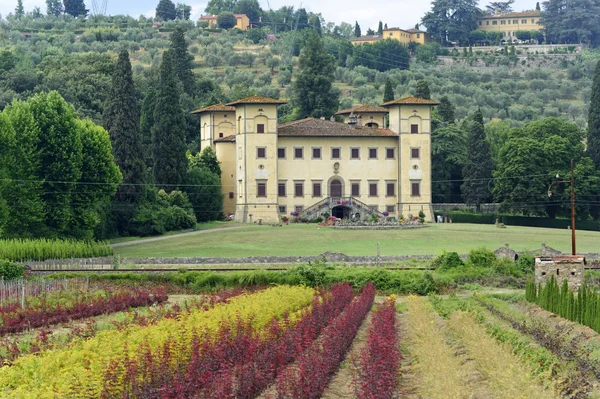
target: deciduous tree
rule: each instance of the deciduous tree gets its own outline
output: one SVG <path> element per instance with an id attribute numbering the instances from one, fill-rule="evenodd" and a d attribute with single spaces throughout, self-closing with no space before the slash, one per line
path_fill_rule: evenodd
<path id="1" fill-rule="evenodd" d="M 453 124 L 455 121 L 455 110 L 453 105 L 450 101 L 447 96 L 443 96 L 440 100 L 440 103 L 437 109 L 437 111 L 443 122 L 449 124 Z"/>
<path id="2" fill-rule="evenodd" d="M 426 80 L 421 80 L 417 82 L 415 97 L 425 99 L 430 99 L 430 91 L 428 83 Z"/>
<path id="3" fill-rule="evenodd" d="M 175 4 L 170 0 L 160 0 L 156 8 L 156 18 L 166 21 L 175 19 L 177 15 L 176 8 Z"/>
<path id="4" fill-rule="evenodd" d="M 222 29 L 230 29 L 236 26 L 237 22 L 237 20 L 235 16 L 232 12 L 225 11 L 220 13 L 219 14 L 217 20 L 218 27 Z"/>
<path id="5" fill-rule="evenodd" d="M 58 16 L 62 14 L 64 9 L 61 0 L 46 0 L 46 11 L 47 15 L 49 15 Z"/>
<path id="6" fill-rule="evenodd" d="M 89 11 L 86 7 L 83 0 L 63 0 L 64 12 L 71 15 L 75 17 L 81 16 L 86 17 Z"/>
<path id="7" fill-rule="evenodd" d="M 481 14 L 477 0 L 434 0 L 432 3 L 432 9 L 422 18 L 422 22 L 433 39 L 443 44 L 447 42 L 466 41 L 470 32 L 477 29 L 477 21 Z"/>

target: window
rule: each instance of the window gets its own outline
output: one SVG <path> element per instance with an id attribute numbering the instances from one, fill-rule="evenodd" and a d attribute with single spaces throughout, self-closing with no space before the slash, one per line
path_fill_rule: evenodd
<path id="1" fill-rule="evenodd" d="M 341 157 L 341 149 L 339 148 L 331 148 L 331 158 L 334 159 L 340 159 Z"/>
<path id="2" fill-rule="evenodd" d="M 360 159 L 360 155 L 359 148 L 351 148 L 351 159 Z"/>
<path id="3" fill-rule="evenodd" d="M 386 148 L 386 159 L 395 159 L 395 148 Z"/>
<path id="4" fill-rule="evenodd" d="M 295 211 L 298 212 L 302 212 L 304 207 L 302 205 L 298 205 L 296 206 L 295 207 Z"/>
<path id="5" fill-rule="evenodd" d="M 419 197 L 420 195 L 420 182 L 411 182 L 411 196 L 415 197 Z"/>
<path id="6" fill-rule="evenodd" d="M 414 134 L 419 133 L 419 128 L 418 124 L 411 124 L 411 134 Z"/>
<path id="7" fill-rule="evenodd" d="M 303 159 L 303 147 L 297 147 L 295 148 L 294 149 L 294 159 Z"/>
<path id="8" fill-rule="evenodd" d="M 480 27 L 482 25 L 482 21 L 480 21 L 478 23 Z"/>
<path id="9" fill-rule="evenodd" d="M 284 205 L 280 205 L 279 208 L 279 212 L 282 214 L 286 214 L 287 212 L 287 207 Z"/>
<path id="10" fill-rule="evenodd" d="M 257 133 L 264 133 L 265 131 L 264 127 L 266 126 L 263 124 L 257 124 Z"/>
<path id="11" fill-rule="evenodd" d="M 298 197 L 302 197 L 304 195 L 303 192 L 303 182 L 295 182 L 294 185 L 294 195 Z"/>
<path id="12" fill-rule="evenodd" d="M 280 159 L 285 159 L 286 157 L 286 148 L 278 148 L 277 152 L 279 160 Z"/>
<path id="13" fill-rule="evenodd" d="M 531 23 L 534 24 L 535 24 L 535 20 L 533 19 L 531 19 Z"/>
<path id="14" fill-rule="evenodd" d="M 266 148 L 264 147 L 257 147 L 257 158 L 266 158 Z"/>
<path id="15" fill-rule="evenodd" d="M 524 19 L 520 22 L 523 24 L 527 24 L 527 20 L 525 19 Z"/>
<path id="16" fill-rule="evenodd" d="M 223 138 L 224 137 L 224 133 L 219 133 L 219 138 Z"/>
<path id="17" fill-rule="evenodd" d="M 417 36 L 418 40 L 420 38 L 420 34 L 418 32 Z"/>
<path id="18" fill-rule="evenodd" d="M 286 183 L 284 182 L 279 182 L 278 185 L 278 196 L 281 197 L 285 197 L 286 195 Z"/>
<path id="19" fill-rule="evenodd" d="M 497 25 L 497 21 L 492 21 L 492 25 Z"/>
<path id="20" fill-rule="evenodd" d="M 507 23 L 510 24 L 511 24 L 511 20 L 508 20 Z"/>
<path id="21" fill-rule="evenodd" d="M 233 199 L 234 197 L 234 192 L 229 192 L 229 199 Z"/>
<path id="22" fill-rule="evenodd" d="M 266 183 L 262 182 L 258 182 L 257 185 L 257 197 L 266 197 Z"/>
<path id="23" fill-rule="evenodd" d="M 396 213 L 395 212 L 395 206 L 393 205 L 387 205 L 386 207 L 386 211 L 390 214 Z"/>
<path id="24" fill-rule="evenodd" d="M 393 36 L 393 33 L 390 33 L 389 36 Z"/>
<path id="25" fill-rule="evenodd" d="M 505 20 L 501 20 L 501 25 L 506 25 L 506 21 Z"/>
<path id="26" fill-rule="evenodd" d="M 486 25 L 489 25 L 489 21 L 486 21 Z"/>
<path id="27" fill-rule="evenodd" d="M 387 182 L 386 185 L 386 196 L 393 197 L 391 196 L 395 196 L 395 183 L 393 182 Z"/>
<path id="28" fill-rule="evenodd" d="M 372 197 L 376 197 L 377 195 L 377 183 L 375 182 L 369 182 L 369 196 Z"/>
<path id="29" fill-rule="evenodd" d="M 377 148 L 369 148 L 369 159 L 377 159 Z"/>
<path id="30" fill-rule="evenodd" d="M 518 24 L 518 20 L 513 20 L 513 24 Z"/>
<path id="31" fill-rule="evenodd" d="M 411 148 L 411 159 L 420 159 L 420 148 Z"/>
<path id="32" fill-rule="evenodd" d="M 242 180 L 239 180 L 238 183 L 238 194 L 241 199 L 242 197 Z"/>
<path id="33" fill-rule="evenodd" d="M 312 150 L 312 159 L 321 159 L 321 148 L 319 147 L 313 147 Z"/>
<path id="34" fill-rule="evenodd" d="M 355 196 L 360 196 L 360 183 L 356 182 L 352 182 L 354 183 L 351 183 L 351 195 L 357 197 Z"/>
<path id="35" fill-rule="evenodd" d="M 313 182 L 313 197 L 321 197 L 322 195 L 321 189 L 322 185 L 320 181 L 316 182 Z"/>

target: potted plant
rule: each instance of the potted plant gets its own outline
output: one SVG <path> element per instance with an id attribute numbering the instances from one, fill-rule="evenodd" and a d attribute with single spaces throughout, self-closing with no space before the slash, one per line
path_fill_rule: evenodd
<path id="1" fill-rule="evenodd" d="M 425 220 L 425 215 L 423 211 L 421 210 L 418 215 L 418 220 L 420 224 L 423 224 Z"/>
<path id="2" fill-rule="evenodd" d="M 285 215 L 281 217 L 282 222 L 287 225 L 288 225 L 289 220 L 287 216 L 286 217 Z"/>

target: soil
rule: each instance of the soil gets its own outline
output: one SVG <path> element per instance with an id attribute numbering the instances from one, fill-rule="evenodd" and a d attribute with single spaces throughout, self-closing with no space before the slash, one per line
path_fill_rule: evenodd
<path id="1" fill-rule="evenodd" d="M 418 376 L 415 372 L 413 367 L 415 360 L 413 356 L 411 355 L 407 341 L 409 335 L 407 319 L 408 316 L 406 312 L 405 313 L 397 314 L 397 318 L 400 347 L 402 358 L 400 369 L 401 374 L 400 377 L 399 392 L 401 398 L 412 399 L 420 398 L 420 395 L 418 394 L 419 380 Z"/>

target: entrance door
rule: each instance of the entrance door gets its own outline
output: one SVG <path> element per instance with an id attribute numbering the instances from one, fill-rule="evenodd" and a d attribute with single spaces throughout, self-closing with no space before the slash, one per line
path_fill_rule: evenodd
<path id="1" fill-rule="evenodd" d="M 342 197 L 342 185 L 340 181 L 338 180 L 333 180 L 330 184 L 330 196 L 333 197 Z"/>

